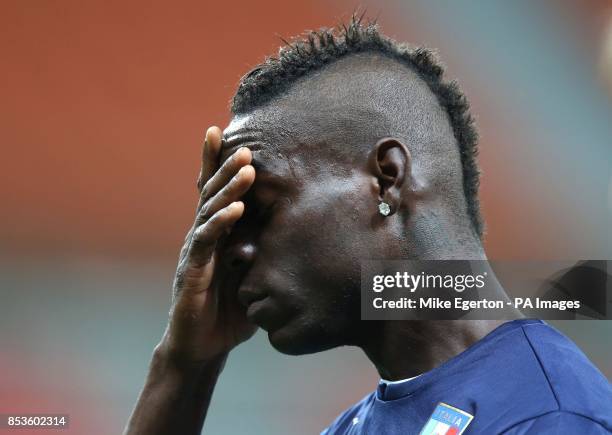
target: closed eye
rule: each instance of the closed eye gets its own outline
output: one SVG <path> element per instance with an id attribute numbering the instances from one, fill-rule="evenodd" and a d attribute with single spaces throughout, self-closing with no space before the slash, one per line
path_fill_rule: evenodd
<path id="1" fill-rule="evenodd" d="M 245 218 L 250 221 L 253 220 L 257 222 L 261 222 L 270 218 L 276 203 L 274 200 L 264 202 L 258 199 L 256 194 L 252 191 L 248 191 L 242 199 L 245 204 Z"/>

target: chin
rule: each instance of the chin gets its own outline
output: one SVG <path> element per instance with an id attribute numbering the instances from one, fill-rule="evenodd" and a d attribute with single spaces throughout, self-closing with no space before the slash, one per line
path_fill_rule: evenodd
<path id="1" fill-rule="evenodd" d="M 332 332 L 333 330 L 324 327 L 322 322 L 315 327 L 311 325 L 297 324 L 297 322 L 290 322 L 290 323 L 272 331 L 268 331 L 268 339 L 272 346 L 278 351 L 284 354 L 291 355 L 302 355 L 320 352 L 347 344 L 338 334 Z"/>

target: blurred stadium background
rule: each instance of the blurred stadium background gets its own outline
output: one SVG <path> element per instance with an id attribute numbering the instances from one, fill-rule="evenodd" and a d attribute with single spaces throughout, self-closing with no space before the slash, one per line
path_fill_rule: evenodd
<path id="1" fill-rule="evenodd" d="M 228 123 L 228 102 L 241 75 L 279 47 L 279 36 L 289 37 L 308 29 L 339 24 L 361 5 L 396 39 L 437 48 L 452 78 L 458 78 L 471 101 L 481 131 L 482 199 L 488 225 L 487 250 L 491 259 L 612 259 L 612 4 L 606 0 L 570 1 L 397 2 L 392 0 L 356 3 L 347 1 L 282 2 L 269 0 L 232 2 L 166 1 L 3 1 L 0 27 L 3 64 L 0 75 L 2 149 L 0 195 L 0 412 L 54 412 L 71 414 L 70 434 L 119 434 L 143 383 L 150 355 L 164 328 L 177 253 L 193 214 L 201 141 L 207 125 Z M 374 388 L 378 377 L 359 351 L 344 349 L 299 358 L 280 355 L 269 346 L 265 335 L 261 333 L 233 353 L 217 389 L 205 432 L 215 434 L 304 434 L 318 432 L 342 410 Z M 612 322 L 552 322 L 576 341 L 609 378 L 612 373 Z"/>

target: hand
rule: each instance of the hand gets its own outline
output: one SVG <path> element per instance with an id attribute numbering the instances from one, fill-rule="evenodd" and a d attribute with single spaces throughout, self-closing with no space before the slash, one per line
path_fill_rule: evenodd
<path id="1" fill-rule="evenodd" d="M 253 184 L 256 172 L 251 164 L 252 155 L 248 148 L 239 149 L 219 167 L 219 155 L 222 133 L 218 127 L 210 127 L 207 132 L 203 151 L 202 166 L 198 183 L 200 198 L 194 224 L 188 233 L 181 251 L 173 287 L 173 299 L 168 326 L 156 351 L 174 360 L 189 364 L 205 364 L 216 359 L 225 357 L 230 350 L 253 335 L 257 327 L 247 321 L 245 308 L 239 304 L 235 295 L 229 295 L 213 281 L 216 265 L 220 261 L 217 246 L 219 239 L 230 231 L 233 224 L 243 215 L 245 205 L 239 199 Z"/>

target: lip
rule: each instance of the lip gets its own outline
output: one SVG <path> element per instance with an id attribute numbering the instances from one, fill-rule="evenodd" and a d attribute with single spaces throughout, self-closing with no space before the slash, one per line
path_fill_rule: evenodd
<path id="1" fill-rule="evenodd" d="M 247 284 L 239 287 L 237 294 L 238 300 L 246 309 L 246 316 L 249 321 L 257 325 L 268 332 L 270 332 L 282 326 L 287 320 L 287 314 L 280 310 L 277 304 L 271 296 L 271 292 L 261 286 L 252 286 Z"/>
<path id="2" fill-rule="evenodd" d="M 250 306 L 255 303 L 261 301 L 267 297 L 267 294 L 259 290 L 249 287 L 241 287 L 237 294 L 238 300 L 245 308 L 249 309 Z"/>
<path id="3" fill-rule="evenodd" d="M 285 323 L 285 319 L 280 314 L 274 306 L 271 299 L 267 297 L 251 302 L 247 309 L 246 316 L 249 321 L 257 325 L 266 331 L 269 332 L 276 330 Z"/>
<path id="4" fill-rule="evenodd" d="M 265 296 L 264 298 L 253 301 L 247 306 L 247 310 L 246 315 L 248 319 L 256 323 L 256 320 L 262 316 L 257 313 L 261 312 L 265 305 Z"/>

